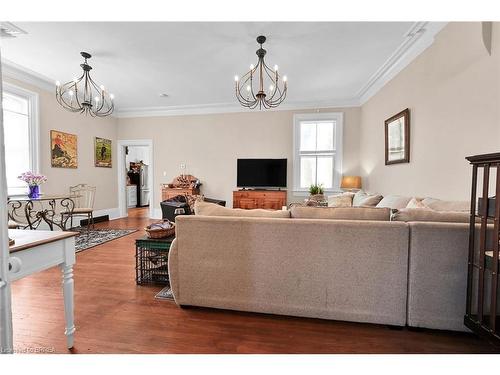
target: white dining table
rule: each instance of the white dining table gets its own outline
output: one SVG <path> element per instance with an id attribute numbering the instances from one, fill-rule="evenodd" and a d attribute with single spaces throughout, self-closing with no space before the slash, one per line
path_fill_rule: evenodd
<path id="1" fill-rule="evenodd" d="M 34 230 L 21 230 L 13 229 L 8 231 L 9 237 L 16 242 L 9 247 L 9 281 L 11 282 L 58 265 L 62 272 L 62 290 L 64 299 L 65 329 L 65 334 L 67 338 L 67 347 L 72 348 L 74 344 L 74 334 L 75 330 L 74 319 L 74 291 L 73 266 L 75 263 L 75 236 L 78 234 L 74 232 L 61 232 Z"/>

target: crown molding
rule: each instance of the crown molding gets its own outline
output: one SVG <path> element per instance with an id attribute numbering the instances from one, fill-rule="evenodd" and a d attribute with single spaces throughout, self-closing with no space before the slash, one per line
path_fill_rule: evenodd
<path id="1" fill-rule="evenodd" d="M 391 80 L 434 42 L 435 36 L 446 26 L 447 22 L 415 22 L 409 30 L 404 34 L 405 40 L 398 46 L 394 52 L 370 78 L 366 84 L 360 89 L 356 95 L 361 105 L 367 101 L 373 96 L 387 83 Z"/>
<path id="2" fill-rule="evenodd" d="M 279 107 L 268 111 L 300 110 L 330 108 L 353 107 L 361 106 L 373 96 L 387 83 L 393 78 L 434 42 L 434 37 L 448 23 L 444 22 L 415 22 L 412 26 L 404 35 L 404 40 L 358 92 L 355 97 L 327 101 L 305 102 L 293 102 L 283 103 Z M 113 117 L 123 118 L 138 117 L 156 117 L 231 113 L 249 113 L 254 111 L 241 107 L 238 103 L 216 103 L 210 104 L 176 106 L 115 108 Z M 2 74 L 6 77 L 18 80 L 52 92 L 55 88 L 55 81 L 49 78 L 6 59 L 2 59 Z"/>
<path id="3" fill-rule="evenodd" d="M 151 107 L 129 108 L 116 109 L 113 115 L 119 118 L 148 117 L 160 117 L 173 116 L 196 115 L 231 113 L 255 113 L 255 110 L 248 109 L 243 107 L 237 103 L 219 103 L 215 104 L 207 104 L 179 106 Z M 355 97 L 351 99 L 342 99 L 333 101 L 300 102 L 282 103 L 279 107 L 265 110 L 267 112 L 298 110 L 304 110 L 334 108 L 359 107 L 360 103 Z"/>
<path id="4" fill-rule="evenodd" d="M 55 81 L 45 76 L 34 71 L 17 64 L 9 60 L 2 58 L 1 62 L 2 64 L 2 75 L 6 77 L 20 81 L 34 86 L 48 91 L 55 91 Z"/>

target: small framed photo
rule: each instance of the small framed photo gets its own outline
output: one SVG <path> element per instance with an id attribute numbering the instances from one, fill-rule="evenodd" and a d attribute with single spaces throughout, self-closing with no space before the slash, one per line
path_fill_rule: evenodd
<path id="1" fill-rule="evenodd" d="M 410 112 L 408 108 L 385 120 L 385 165 L 388 165 L 402 163 L 409 163 L 410 159 Z"/>
<path id="2" fill-rule="evenodd" d="M 94 141 L 95 151 L 94 153 L 95 157 L 95 167 L 101 167 L 112 168 L 112 141 L 104 138 L 95 137 L 95 143 Z"/>

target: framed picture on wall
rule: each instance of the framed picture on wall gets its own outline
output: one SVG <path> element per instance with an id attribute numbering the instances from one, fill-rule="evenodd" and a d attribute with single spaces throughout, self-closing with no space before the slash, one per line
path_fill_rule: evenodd
<path id="1" fill-rule="evenodd" d="M 95 165 L 97 167 L 103 167 L 112 168 L 112 141 L 104 138 L 95 137 L 94 147 Z"/>
<path id="2" fill-rule="evenodd" d="M 388 165 L 402 163 L 409 163 L 410 159 L 409 157 L 410 153 L 410 112 L 408 108 L 385 120 L 385 165 Z"/>
<path id="3" fill-rule="evenodd" d="M 60 131 L 54 130 L 50 130 L 51 158 L 51 166 L 58 168 L 78 168 L 77 142 L 77 136 L 73 134 L 65 133 Z"/>

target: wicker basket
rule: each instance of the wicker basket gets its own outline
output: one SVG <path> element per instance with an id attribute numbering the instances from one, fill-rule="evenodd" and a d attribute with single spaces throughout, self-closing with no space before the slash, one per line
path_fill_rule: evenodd
<path id="1" fill-rule="evenodd" d="M 145 228 L 144 228 L 146 232 L 148 238 L 155 239 L 165 238 L 171 236 L 175 234 L 175 224 L 171 222 L 169 222 L 171 226 L 170 228 L 163 228 L 159 225 L 163 225 L 164 223 L 163 221 L 159 221 L 161 222 L 154 223 Z"/>

